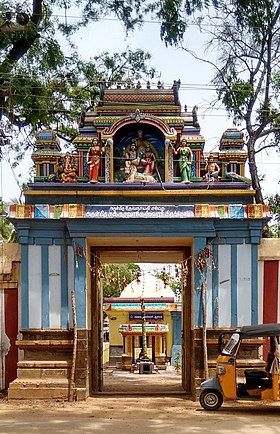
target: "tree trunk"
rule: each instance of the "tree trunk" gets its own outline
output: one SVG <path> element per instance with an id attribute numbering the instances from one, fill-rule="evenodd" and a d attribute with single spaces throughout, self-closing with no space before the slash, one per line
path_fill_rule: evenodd
<path id="1" fill-rule="evenodd" d="M 202 303 L 202 331 L 203 337 L 202 335 L 203 347 L 203 353 L 204 371 L 204 375 L 205 379 L 209 379 L 208 364 L 208 360 L 207 341 L 207 337 L 206 316 L 206 284 L 205 280 L 203 280 L 201 285 Z"/>
<path id="2" fill-rule="evenodd" d="M 259 178 L 258 173 L 255 156 L 255 152 L 254 147 L 255 143 L 254 139 L 250 138 L 249 139 L 247 143 L 246 143 L 248 151 L 249 163 L 249 168 L 251 176 L 252 182 L 252 186 L 255 191 L 255 199 L 256 203 L 261 204 L 265 203 L 264 202 Z"/>

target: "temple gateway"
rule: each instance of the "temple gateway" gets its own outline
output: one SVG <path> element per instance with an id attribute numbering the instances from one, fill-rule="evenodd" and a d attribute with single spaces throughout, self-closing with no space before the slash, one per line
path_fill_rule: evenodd
<path id="1" fill-rule="evenodd" d="M 17 344 L 23 355 L 18 363 L 17 378 L 9 386 L 9 398 L 68 398 L 69 382 L 79 400 L 103 389 L 102 366 L 102 263 L 150 262 L 182 264 L 182 322 L 178 324 L 182 350 L 182 386 L 187 394 L 194 396 L 204 374 L 203 357 L 202 325 L 207 326 L 210 368 L 216 349 L 216 338 L 222 329 L 260 323 L 258 284 L 258 248 L 267 212 L 264 206 L 254 204 L 254 194 L 250 180 L 244 176 L 244 167 L 247 157 L 242 132 L 230 128 L 221 136 L 218 152 L 205 153 L 196 107 L 191 111 L 183 111 L 179 99 L 179 83 L 175 81 L 171 89 L 164 89 L 161 84 L 154 88 L 131 87 L 101 88 L 99 102 L 95 108 L 82 114 L 78 134 L 73 142 L 74 151 L 62 153 L 55 131 L 45 130 L 39 132 L 32 157 L 37 174 L 25 193 L 25 204 L 10 206 L 10 217 L 17 229 L 21 248 L 20 337 Z M 75 344 L 75 364 L 73 372 L 73 348 Z M 73 313 L 71 301 L 74 297 L 76 308 Z M 77 321 L 73 325 L 73 314 Z"/>

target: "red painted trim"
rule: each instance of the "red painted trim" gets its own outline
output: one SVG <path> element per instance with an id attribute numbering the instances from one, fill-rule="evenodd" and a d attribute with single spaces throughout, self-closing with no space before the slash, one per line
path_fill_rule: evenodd
<path id="1" fill-rule="evenodd" d="M 264 273 L 263 304 L 263 323 L 278 323 L 278 280 L 279 260 L 268 260 L 264 262 Z M 264 356 L 266 356 L 269 348 L 269 343 L 266 341 L 264 345 Z"/>
<path id="2" fill-rule="evenodd" d="M 200 177 L 200 150 L 197 150 L 196 153 L 196 177 Z"/>
<path id="3" fill-rule="evenodd" d="M 11 346 L 9 351 L 5 358 L 5 387 L 7 388 L 10 382 L 12 382 L 17 376 L 18 349 L 16 345 L 17 336 L 18 332 L 18 292 L 17 287 L 13 289 L 8 289 L 4 290 L 4 301 L 5 323 L 5 332 L 8 337 L 10 341 Z"/>
<path id="4" fill-rule="evenodd" d="M 83 175 L 83 151 L 79 151 L 79 176 L 82 177 Z"/>
<path id="5" fill-rule="evenodd" d="M 143 125 L 144 124 L 151 125 L 159 129 L 165 135 L 175 135 L 175 130 L 172 129 L 160 119 L 156 118 L 152 115 L 145 115 L 145 117 L 144 118 L 139 120 L 137 124 Z M 135 124 L 136 120 L 130 116 L 127 116 L 114 122 L 110 127 L 107 127 L 103 130 L 102 135 L 103 138 L 107 136 L 113 136 L 118 130 L 124 126 L 130 125 L 131 124 Z"/>

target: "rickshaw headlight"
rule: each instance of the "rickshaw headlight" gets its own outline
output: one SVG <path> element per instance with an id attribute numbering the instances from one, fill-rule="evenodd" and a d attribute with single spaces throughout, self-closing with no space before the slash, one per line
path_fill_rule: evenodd
<path id="1" fill-rule="evenodd" d="M 220 375 L 224 375 L 226 372 L 225 366 L 221 364 L 218 364 L 217 367 L 217 374 Z"/>

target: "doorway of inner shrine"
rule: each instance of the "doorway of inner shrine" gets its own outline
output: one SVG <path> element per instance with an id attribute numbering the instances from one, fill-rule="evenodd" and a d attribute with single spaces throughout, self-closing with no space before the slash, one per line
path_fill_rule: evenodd
<path id="1" fill-rule="evenodd" d="M 90 383 L 90 394 L 105 391 L 103 373 L 103 302 L 102 277 L 97 269 L 105 264 L 140 263 L 182 264 L 185 260 L 191 257 L 191 239 L 175 239 L 173 246 L 171 239 L 159 242 L 160 246 L 155 245 L 156 240 L 139 239 L 135 240 L 130 239 L 120 240 L 123 245 L 116 245 L 116 239 L 113 246 L 109 245 L 110 239 L 102 240 L 102 246 L 99 240 L 89 240 L 91 246 L 89 250 L 91 261 L 90 286 L 91 290 L 90 299 L 90 322 L 91 326 L 90 353 L 91 362 Z M 176 326 L 182 355 L 181 368 L 182 375 L 181 379 L 183 391 L 191 395 L 191 366 L 191 326 L 193 319 L 192 304 L 193 306 L 192 281 L 193 272 L 191 268 L 191 261 L 187 261 L 189 265 L 189 269 L 182 279 L 181 310 L 181 321 L 175 325 L 172 331 L 174 335 Z M 141 324 L 135 324 L 135 333 L 128 329 L 130 325 L 121 325 L 120 332 L 123 337 L 123 370 L 129 371 L 136 360 L 136 353 L 141 347 L 142 332 L 136 330 Z M 166 332 L 155 325 L 155 330 L 148 331 L 147 340 L 148 354 L 153 362 L 161 364 L 160 368 L 164 368 L 163 361 L 158 355 L 166 354 Z M 149 310 L 149 303 L 146 308 Z"/>

